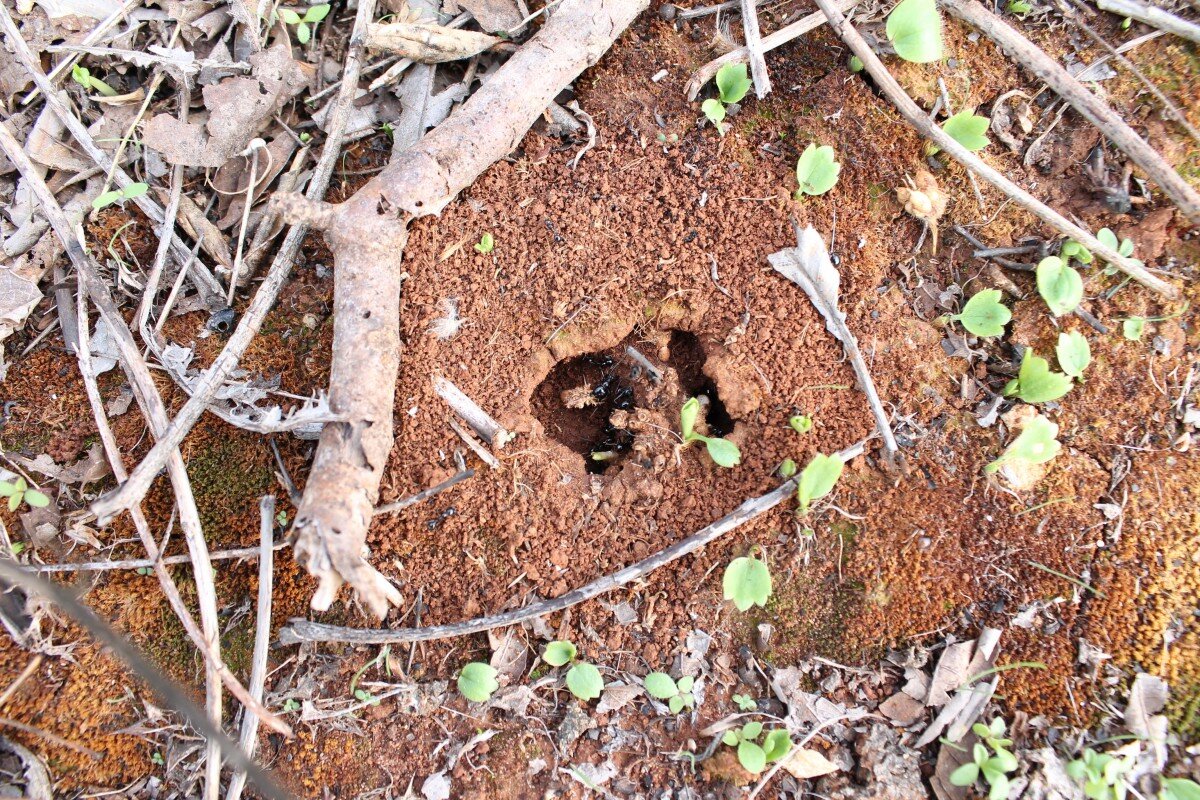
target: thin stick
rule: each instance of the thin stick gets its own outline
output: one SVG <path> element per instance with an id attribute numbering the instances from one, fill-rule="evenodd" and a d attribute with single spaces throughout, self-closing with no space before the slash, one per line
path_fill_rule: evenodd
<path id="1" fill-rule="evenodd" d="M 1200 43 L 1200 26 L 1183 19 L 1164 10 L 1135 0 L 1097 0 L 1097 6 L 1101 9 L 1124 17 L 1133 18 L 1152 26 L 1189 40 Z"/>
<path id="2" fill-rule="evenodd" d="M 978 29 L 990 38 L 1015 61 L 1042 80 L 1079 113 L 1087 119 L 1144 171 L 1182 211 L 1193 224 L 1200 224 L 1200 195 L 1144 140 L 1111 108 L 1071 75 L 1053 59 L 1016 30 L 975 0 L 947 2 L 940 3 L 948 12 Z"/>
<path id="3" fill-rule="evenodd" d="M 1020 206 L 1059 231 L 1080 243 L 1092 252 L 1149 288 L 1171 299 L 1178 297 L 1178 289 L 1149 272 L 1145 267 L 1122 256 L 1102 243 L 1089 231 L 1070 221 L 1034 197 L 969 151 L 938 127 L 932 124 L 922 110 L 907 94 L 832 0 L 816 0 L 817 4 L 828 17 L 836 31 L 863 63 L 879 88 L 916 130 L 962 164 L 1011 198 Z"/>
<path id="4" fill-rule="evenodd" d="M 438 396 L 480 436 L 491 446 L 501 449 L 511 437 L 510 433 L 452 382 L 441 376 L 434 376 L 432 380 L 434 389 Z"/>
<path id="5" fill-rule="evenodd" d="M 86 47 L 98 42 L 107 32 L 131 12 L 142 6 L 142 0 L 128 0 L 121 7 L 115 10 L 86 35 L 79 45 Z M 77 62 L 82 53 L 72 53 L 60 62 L 48 73 L 47 78 L 51 83 L 55 82 Z M 39 84 L 22 98 L 21 105 L 27 105 L 35 99 L 42 90 Z"/>
<path id="6" fill-rule="evenodd" d="M 42 662 L 45 657 L 40 653 L 36 653 L 27 665 L 12 683 L 8 687 L 0 697 L 0 707 L 3 707 L 26 680 L 35 672 Z"/>
<path id="7" fill-rule="evenodd" d="M 374 516 L 394 513 L 426 500 L 450 488 L 460 482 L 475 475 L 475 469 L 466 469 L 456 474 L 450 478 L 432 487 L 428 488 L 401 500 L 375 507 Z"/>
<path id="8" fill-rule="evenodd" d="M 190 555 L 176 555 L 157 558 L 115 560 L 86 562 L 76 564 L 66 563 L 28 566 L 38 573 L 63 573 L 93 571 L 130 570 L 152 568 L 159 563 L 167 566 L 190 563 Z M 208 558 L 213 561 L 256 558 L 260 552 L 260 547 L 245 547 L 212 552 Z M 285 548 L 286 544 L 281 542 L 275 545 L 275 551 Z"/>
<path id="9" fill-rule="evenodd" d="M 202 414 L 213 396 L 236 366 L 270 310 L 281 287 L 290 273 L 295 255 L 308 230 L 307 225 L 297 224 L 290 229 L 261 285 L 220 354 L 198 380 L 190 397 L 143 460 L 117 490 L 98 499 L 92 506 L 93 513 L 103 521 L 141 501 L 155 477 Z M 323 197 L 336 164 L 341 140 L 345 132 L 361 69 L 364 36 L 367 24 L 372 20 L 376 4 L 375 0 L 360 0 L 343 71 L 343 82 L 331 116 L 328 137 L 305 196 L 316 202 Z"/>
<path id="10" fill-rule="evenodd" d="M 52 744 L 69 749 L 87 756 L 96 761 L 101 761 L 105 754 L 71 741 L 45 730 L 22 722 L 6 718 L 0 718 L 0 726 L 9 727 L 39 737 Z"/>
<path id="11" fill-rule="evenodd" d="M 771 83 L 763 55 L 762 42 L 756 6 L 758 0 L 741 0 L 741 12 L 745 42 L 744 48 L 747 54 L 750 65 L 751 73 L 757 98 L 762 100 L 771 90 Z"/>
<path id="12" fill-rule="evenodd" d="M 788 25 L 773 33 L 762 38 L 761 43 L 761 52 L 765 53 L 808 33 L 826 23 L 826 16 L 822 13 L 816 12 Z M 750 55 L 746 46 L 724 54 L 700 68 L 690 79 L 686 88 L 688 100 L 695 100 L 700 91 L 716 74 L 721 67 L 729 64 L 749 62 Z M 838 0 L 838 8 L 846 12 L 855 6 L 859 0 Z"/>
<path id="13" fill-rule="evenodd" d="M 171 237 L 182 201 L 182 186 L 184 175 L 184 166 L 180 164 L 172 169 L 170 188 L 163 223 L 158 233 L 159 241 L 151 271 L 147 278 L 145 288 L 135 316 L 137 327 L 145 343 L 151 344 L 148 322 L 166 265 L 166 261 L 170 248 Z M 180 263 L 178 279 L 168 296 L 160 323 L 165 318 L 190 266 L 191 255 L 188 260 Z M 186 124 L 190 115 L 186 81 L 179 91 L 177 116 L 180 122 Z M 198 228 L 196 232 L 199 247 L 202 233 Z"/>
<path id="14" fill-rule="evenodd" d="M 265 687 L 271 631 L 273 572 L 273 535 L 275 500 L 274 495 L 264 495 L 260 500 L 260 538 L 259 582 L 256 617 L 256 632 L 249 688 L 252 697 L 261 702 Z M 253 758 L 256 747 L 259 720 L 254 714 L 243 715 L 239 741 L 239 745 L 249 758 Z M 225 800 L 239 800 L 247 780 L 246 772 L 238 770 L 231 778 Z"/>
<path id="15" fill-rule="evenodd" d="M 392 630 L 358 629 L 324 624 L 293 618 L 288 626 L 280 630 L 280 643 L 291 644 L 303 641 L 350 642 L 357 644 L 386 644 L 436 640 L 467 635 L 519 623 L 562 611 L 637 580 L 665 565 L 691 554 L 719 538 L 771 510 L 795 492 L 798 483 L 794 477 L 764 495 L 745 501 L 729 514 L 685 539 L 633 565 L 559 597 L 503 613 L 445 625 Z M 847 460 L 862 452 L 865 443 L 858 443 L 837 454 Z"/>

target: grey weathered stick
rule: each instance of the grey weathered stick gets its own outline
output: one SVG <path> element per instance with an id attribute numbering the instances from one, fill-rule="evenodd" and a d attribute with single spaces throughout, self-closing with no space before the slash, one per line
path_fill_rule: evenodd
<path id="1" fill-rule="evenodd" d="M 1100 9 L 1126 17 L 1133 18 L 1159 29 L 1200 44 L 1200 25 L 1185 20 L 1162 9 L 1137 0 L 1097 0 L 1097 5 Z"/>
<path id="2" fill-rule="evenodd" d="M 87 394 L 106 454 L 114 474 L 119 480 L 125 473 L 119 450 L 104 412 L 93 369 L 87 335 L 87 316 L 81 300 L 85 291 L 101 310 L 124 354 L 131 353 L 137 356 L 132 363 L 122 362 L 138 402 L 155 427 L 149 404 L 156 399 L 161 404 L 148 370 L 123 319 L 113 305 L 105 287 L 93 278 L 99 270 L 79 243 L 66 216 L 5 124 L 0 123 L 0 147 L 26 179 L 39 201 L 41 209 L 59 237 L 80 278 L 80 344 L 77 354 Z M 210 638 L 197 626 L 160 558 L 157 544 L 140 509 L 130 510 L 138 532 L 170 604 L 190 637 L 204 655 L 208 669 L 217 675 L 235 697 L 273 729 L 290 737 L 292 733 L 290 727 L 253 700 L 246 690 L 220 659 L 219 651 L 209 647 Z M 171 472 L 185 532 L 200 524 L 181 458 L 178 469 Z M 202 575 L 196 579 L 203 617 L 209 607 L 207 584 L 211 584 L 211 569 L 201 533 L 202 558 L 197 558 L 192 538 L 188 537 L 189 555 L 185 558 L 194 565 L 200 560 L 210 574 L 206 581 Z M 215 590 L 211 605 L 212 627 L 216 625 Z M 183 482 L 182 489 L 177 483 L 181 471 Z"/>
<path id="3" fill-rule="evenodd" d="M 845 322 L 845 314 L 839 308 L 840 276 L 832 263 L 823 239 L 811 226 L 801 229 L 796 224 L 797 248 L 788 248 L 768 256 L 768 261 L 776 271 L 803 289 L 825 321 L 828 331 L 842 343 L 876 422 L 876 428 L 884 443 L 884 457 L 887 464 L 892 464 L 899 449 L 890 426 L 890 420 L 880 400 L 870 373 L 859 349 L 856 337 Z"/>
<path id="4" fill-rule="evenodd" d="M 765 53 L 814 30 L 826 23 L 826 16 L 820 12 L 814 12 L 761 39 L 761 51 Z M 695 100 L 699 92 L 715 75 L 722 66 L 735 63 L 748 63 L 749 53 L 746 46 L 724 54 L 700 68 L 690 79 L 686 87 L 688 100 Z M 838 5 L 841 10 L 845 11 L 855 6 L 859 0 L 838 0 Z"/>
<path id="5" fill-rule="evenodd" d="M 265 686 L 271 634 L 274 542 L 273 544 L 275 499 L 273 495 L 264 495 L 260 500 L 260 546 L 255 640 L 249 685 L 250 694 L 257 701 L 261 702 Z M 238 743 L 248 758 L 253 758 L 257 743 L 258 719 L 254 714 L 244 713 Z M 240 800 L 247 778 L 245 771 L 237 771 L 230 780 L 225 800 Z"/>
<path id="6" fill-rule="evenodd" d="M 190 563 L 190 557 L 186 555 L 178 555 L 155 558 L 114 560 L 73 563 L 43 564 L 45 565 L 30 564 L 29 568 L 40 573 L 63 573 L 93 571 L 132 570 L 156 567 L 156 563 L 169 566 L 179 564 Z M 257 558 L 261 550 L 257 546 L 210 552 L 210 561 L 230 560 L 246 558 L 250 559 Z M 287 545 L 281 542 L 275 545 L 274 550 L 283 549 Z"/>
<path id="7" fill-rule="evenodd" d="M 771 90 L 771 84 L 763 54 L 762 41 L 757 14 L 757 0 L 741 0 L 741 12 L 745 42 L 744 49 L 746 50 L 757 99 L 763 99 Z"/>
<path id="8" fill-rule="evenodd" d="M 434 376 L 432 380 L 435 391 L 450 407 L 458 415 L 480 436 L 490 445 L 501 450 L 511 436 L 506 430 L 452 382 L 441 376 Z"/>
<path id="9" fill-rule="evenodd" d="M 394 502 L 381 505 L 374 509 L 375 516 L 397 512 L 435 496 L 464 480 L 471 477 L 475 474 L 475 469 L 467 469 L 455 474 L 450 478 L 436 485 L 403 499 Z"/>
<path id="10" fill-rule="evenodd" d="M 405 643 L 449 638 L 471 634 L 515 624 L 562 611 L 639 579 L 661 567 L 697 551 L 720 537 L 776 507 L 796 490 L 797 483 L 794 477 L 762 496 L 745 501 L 729 514 L 681 541 L 629 567 L 595 581 L 562 596 L 503 613 L 445 625 L 392 630 L 371 630 L 329 625 L 293 618 L 289 626 L 280 630 L 280 643 L 291 644 L 303 641 L 348 642 L 359 644 Z M 860 442 L 837 453 L 844 461 L 863 453 L 865 442 Z"/>
<path id="11" fill-rule="evenodd" d="M 104 520 L 141 501 L 155 477 L 207 407 L 210 400 L 236 366 L 270 310 L 281 287 L 290 273 L 294 257 L 308 229 L 305 225 L 294 225 L 288 232 L 265 278 L 225 346 L 199 380 L 191 396 L 144 459 L 117 490 L 98 499 L 91 508 L 100 520 Z M 366 25 L 372 18 L 376 4 L 375 0 L 360 0 L 343 73 L 343 81 L 331 119 L 325 147 L 314 171 L 305 196 L 315 201 L 323 196 L 336 165 L 340 142 L 345 130 L 355 94 L 362 61 L 362 36 Z"/>
<path id="12" fill-rule="evenodd" d="M 943 0 L 940 4 L 950 13 L 977 28 L 994 41 L 1005 53 L 1044 82 L 1077 111 L 1099 129 L 1101 133 L 1126 154 L 1159 186 L 1193 224 L 1200 224 L 1200 195 L 1144 140 L 1111 108 L 1071 75 L 1056 61 L 976 0 Z"/>
<path id="13" fill-rule="evenodd" d="M 1020 206 L 1059 231 L 1080 243 L 1093 253 L 1147 287 L 1169 298 L 1176 298 L 1180 294 L 1176 287 L 1149 272 L 1144 266 L 1120 255 L 1100 242 L 1091 232 L 1072 222 L 1040 201 L 969 151 L 929 120 L 927 116 L 898 83 L 854 27 L 850 24 L 833 0 L 816 0 L 817 4 L 828 17 L 837 33 L 860 59 L 882 93 L 893 103 L 904 118 L 920 133 L 962 164 L 1011 198 Z"/>

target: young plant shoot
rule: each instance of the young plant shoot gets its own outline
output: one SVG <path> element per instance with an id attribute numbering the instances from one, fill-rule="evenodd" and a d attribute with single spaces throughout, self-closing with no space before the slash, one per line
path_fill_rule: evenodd
<path id="1" fill-rule="evenodd" d="M 814 143 L 810 143 L 799 158 L 796 167 L 796 175 L 799 185 L 795 196 L 798 201 L 802 195 L 821 195 L 829 191 L 837 183 L 841 165 L 836 160 L 836 153 L 830 145 L 818 146 Z"/>
<path id="2" fill-rule="evenodd" d="M 1106 227 L 1100 229 L 1096 235 L 1098 240 L 1103 244 L 1139 265 L 1144 265 L 1143 261 L 1132 258 L 1135 246 L 1131 239 L 1127 238 L 1119 241 L 1115 233 Z M 1109 264 L 1104 271 L 1106 275 L 1113 275 L 1117 273 L 1117 269 Z"/>
<path id="3" fill-rule="evenodd" d="M 126 201 L 144 195 L 148 190 L 148 184 L 139 182 L 130 184 L 122 189 L 108 191 L 101 194 L 92 201 L 93 210 L 98 211 L 117 203 L 122 204 Z"/>
<path id="4" fill-rule="evenodd" d="M 1001 292 L 995 289 L 984 289 L 972 296 L 959 314 L 948 316 L 950 320 L 959 321 L 968 332 L 980 337 L 990 337 L 1002 335 L 1006 324 L 1011 320 L 1012 315 L 1010 310 L 1000 302 Z"/>
<path id="5" fill-rule="evenodd" d="M 88 69 L 79 65 L 72 66 L 72 79 L 86 90 L 93 91 L 105 97 L 112 97 L 118 95 L 117 91 L 104 81 L 91 75 Z"/>
<path id="6" fill-rule="evenodd" d="M 756 721 L 744 724 L 740 729 L 727 730 L 721 739 L 724 744 L 737 748 L 738 761 L 747 771 L 756 775 L 762 772 L 768 763 L 778 761 L 790 752 L 792 743 L 786 729 L 775 729 L 767 733 L 760 744 L 757 740 L 763 733 L 763 723 Z"/>
<path id="7" fill-rule="evenodd" d="M 457 681 L 457 687 L 460 693 L 467 699 L 473 702 L 486 702 L 499 687 L 497 679 L 497 670 L 489 664 L 482 662 L 471 662 L 463 667 Z"/>
<path id="8" fill-rule="evenodd" d="M 553 641 L 548 644 L 543 653 L 543 660 L 548 664 L 555 667 L 562 666 L 572 661 L 577 656 L 577 649 L 575 645 L 568 641 Z"/>
<path id="9" fill-rule="evenodd" d="M 950 117 L 943 125 L 944 132 L 950 136 L 969 151 L 980 151 L 989 145 L 990 141 L 985 135 L 991 121 L 986 117 L 975 115 L 971 109 L 965 109 Z"/>
<path id="10" fill-rule="evenodd" d="M 1058 426 L 1039 414 L 1028 421 L 1019 435 L 1009 445 L 1000 457 L 985 467 L 985 472 L 991 474 L 996 472 L 1007 463 L 1017 461 L 1032 464 L 1038 464 L 1050 461 L 1061 451 L 1061 445 L 1057 440 Z"/>
<path id="11" fill-rule="evenodd" d="M 723 593 L 724 599 L 733 601 L 736 608 L 740 611 L 745 611 L 756 605 L 761 607 L 765 606 L 772 592 L 772 580 L 765 560 L 756 559 L 752 554 L 734 559 L 727 567 L 723 579 Z"/>
<path id="12" fill-rule="evenodd" d="M 1040 262 L 1036 270 L 1036 278 L 1038 291 L 1056 317 L 1068 314 L 1075 310 L 1083 299 L 1083 283 L 1080 274 L 1059 257 L 1049 256 Z"/>
<path id="13" fill-rule="evenodd" d="M 798 512 L 801 516 L 807 513 L 812 502 L 829 494 L 842 473 L 844 463 L 836 454 L 831 456 L 817 453 L 801 473 L 797 488 L 799 507 Z"/>
<path id="14" fill-rule="evenodd" d="M 695 701 L 692 692 L 695 679 L 691 676 L 685 676 L 676 681 L 667 674 L 662 672 L 652 672 L 646 676 L 643 682 L 644 687 L 649 695 L 656 699 L 666 701 L 671 712 L 677 714 L 686 709 L 691 710 L 694 706 Z"/>
<path id="15" fill-rule="evenodd" d="M 295 31 L 297 42 L 302 45 L 308 43 L 318 23 L 327 16 L 331 8 L 329 3 L 310 7 L 302 17 L 295 11 L 288 9 L 279 9 L 279 16 L 285 23 L 297 27 Z"/>
<path id="16" fill-rule="evenodd" d="M 694 429 L 700 410 L 700 404 L 698 398 L 692 397 L 683 406 L 680 413 L 681 433 L 685 446 L 694 441 L 703 441 L 710 456 L 715 463 L 722 467 L 731 468 L 740 463 L 741 457 L 740 451 L 734 443 L 726 439 L 718 437 L 707 437 L 698 433 Z"/>
<path id="17" fill-rule="evenodd" d="M 886 33 L 896 52 L 902 58 L 913 63 L 928 63 L 940 60 L 943 54 L 942 22 L 934 0 L 902 0 L 887 17 Z"/>
<path id="18" fill-rule="evenodd" d="M 1081 378 L 1084 370 L 1088 367 L 1091 361 L 1090 345 L 1085 337 L 1077 331 L 1060 333 L 1057 342 L 1056 353 L 1060 368 L 1067 375 L 1073 378 Z"/>
<path id="19" fill-rule="evenodd" d="M 1078 261 L 1082 264 L 1091 264 L 1094 258 L 1091 252 L 1081 244 L 1071 239 L 1067 239 L 1061 244 L 1059 256 L 1064 262 L 1069 262 L 1072 258 Z M 1117 249 L 1115 242 L 1115 236 L 1112 245 L 1113 249 Z M 1098 233 L 1098 238 L 1104 239 Z M 1101 232 L 1109 230 L 1105 228 Z M 1132 253 L 1132 242 L 1131 247 Z"/>
<path id="20" fill-rule="evenodd" d="M 48 506 L 50 502 L 49 498 L 42 492 L 29 487 L 25 477 L 18 476 L 14 482 L 0 481 L 0 497 L 8 497 L 8 506 L 9 512 L 15 512 L 24 501 L 30 508 L 43 508 Z"/>
<path id="21" fill-rule="evenodd" d="M 950 783 L 955 786 L 966 787 L 972 786 L 981 778 L 989 786 L 988 800 L 1005 800 L 1008 795 L 1010 784 L 1008 773 L 1014 772 L 1018 765 L 1016 757 L 1006 748 L 1012 744 L 1011 740 L 1000 738 L 1004 731 L 1004 721 L 998 718 L 989 726 L 977 723 L 971 729 L 985 741 L 974 744 L 971 761 L 962 765 L 950 774 Z M 998 733 L 995 731 L 999 721 Z"/>
<path id="22" fill-rule="evenodd" d="M 1097 752 L 1091 748 L 1086 748 L 1080 759 L 1073 760 L 1066 765 L 1065 770 L 1068 776 L 1083 785 L 1084 793 L 1089 800 L 1124 800 L 1128 789 L 1124 776 L 1135 764 L 1132 756 L 1119 759 L 1111 755 Z"/>
<path id="23" fill-rule="evenodd" d="M 1067 375 L 1051 371 L 1047 360 L 1035 355 L 1031 349 L 1026 351 L 1017 378 L 1010 380 L 1004 390 L 1004 396 L 1016 396 L 1028 403 L 1034 404 L 1057 400 L 1066 394 L 1072 387 L 1072 381 Z"/>
<path id="24" fill-rule="evenodd" d="M 796 432 L 803 435 L 811 431 L 814 423 L 812 417 L 807 415 L 794 415 L 789 418 L 788 423 L 791 428 Z"/>
<path id="25" fill-rule="evenodd" d="M 727 115 L 726 106 L 741 101 L 752 86 L 745 64 L 727 64 L 719 69 L 716 76 L 719 97 L 706 100 L 702 103 L 701 109 L 707 119 L 724 135 L 723 122 Z"/>
<path id="26" fill-rule="evenodd" d="M 495 243 L 493 235 L 489 232 L 485 232 L 478 243 L 474 245 L 474 249 L 481 254 L 486 255 L 493 252 Z"/>
<path id="27" fill-rule="evenodd" d="M 593 665 L 585 661 L 577 661 L 568 671 L 566 675 L 567 687 L 575 697 L 585 702 L 599 697 L 604 688 L 604 682 L 598 669 Z M 545 662 L 554 667 L 560 667 L 577 660 L 578 651 L 575 645 L 568 641 L 553 641 L 546 646 L 542 657 Z"/>

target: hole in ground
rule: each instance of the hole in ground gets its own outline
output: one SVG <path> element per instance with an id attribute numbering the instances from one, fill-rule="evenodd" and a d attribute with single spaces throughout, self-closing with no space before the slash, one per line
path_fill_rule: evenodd
<path id="1" fill-rule="evenodd" d="M 734 422 L 720 398 L 715 384 L 703 371 L 706 358 L 700 341 L 694 334 L 683 331 L 673 331 L 669 346 L 671 357 L 669 363 L 678 373 L 682 390 L 689 397 L 705 397 L 709 402 L 707 421 L 711 434 L 715 436 L 724 436 L 733 430 Z"/>

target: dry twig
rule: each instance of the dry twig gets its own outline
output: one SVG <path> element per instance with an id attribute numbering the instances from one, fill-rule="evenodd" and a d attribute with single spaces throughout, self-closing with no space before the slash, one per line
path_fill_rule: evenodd
<path id="1" fill-rule="evenodd" d="M 771 90 L 771 84 L 763 54 L 762 40 L 757 13 L 757 0 L 741 0 L 741 13 L 743 24 L 745 47 L 750 65 L 753 82 L 757 98 L 762 100 Z"/>
<path id="2" fill-rule="evenodd" d="M 1136 19 L 1149 25 L 1195 42 L 1200 43 L 1200 25 L 1185 20 L 1162 9 L 1137 0 L 1097 0 L 1097 4 L 1100 9 L 1114 13 L 1124 17 Z"/>

